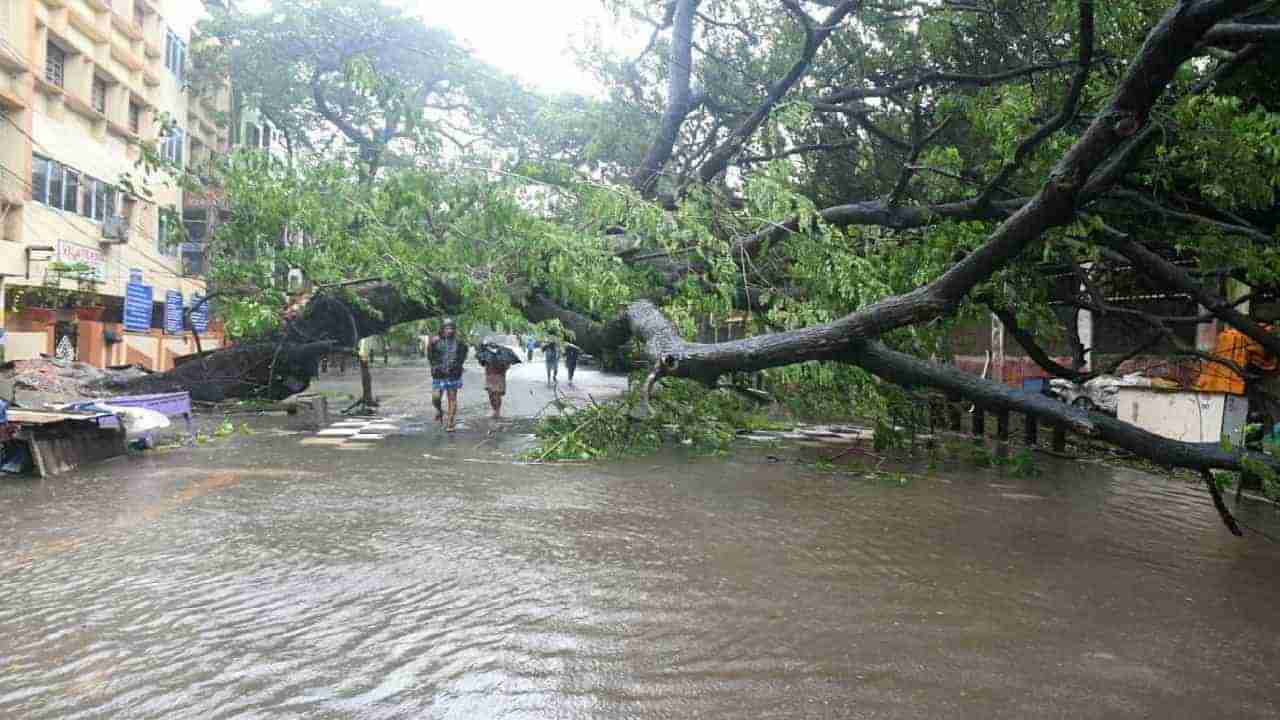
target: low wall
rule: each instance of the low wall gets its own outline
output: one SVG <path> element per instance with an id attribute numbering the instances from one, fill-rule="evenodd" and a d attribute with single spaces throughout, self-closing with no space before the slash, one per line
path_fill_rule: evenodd
<path id="1" fill-rule="evenodd" d="M 53 353 L 50 334 L 43 331 L 27 331 L 25 332 L 6 332 L 4 348 L 4 356 L 6 361 L 38 358 L 43 353 Z"/>
<path id="2" fill-rule="evenodd" d="M 135 363 L 159 372 L 173 369 L 176 357 L 197 352 L 192 334 L 168 335 L 157 329 L 142 332 L 126 331 L 121 323 L 76 318 L 72 311 L 28 311 L 13 314 L 6 318 L 5 360 L 32 359 L 44 354 L 51 355 L 55 352 L 55 324 L 58 320 L 75 323 L 76 359 L 98 367 L 105 367 Z M 222 348 L 225 338 L 219 330 L 200 334 L 201 347 L 206 350 Z M 116 341 L 108 342 L 108 334 Z"/>
<path id="3" fill-rule="evenodd" d="M 1157 356 L 1145 356 L 1131 359 L 1121 364 L 1116 373 L 1118 375 L 1140 372 L 1151 377 L 1162 377 L 1172 379 L 1183 385 L 1192 385 L 1202 369 L 1198 360 L 1173 360 Z M 1004 384 L 1021 388 L 1024 380 L 1038 378 L 1048 379 L 1054 377 L 1026 356 L 1007 356 L 1004 361 L 1002 376 Z M 954 365 L 963 371 L 979 376 L 984 369 L 985 356 L 971 356 L 957 356 L 954 360 Z M 1055 361 L 1067 367 L 1071 367 L 1071 357 L 1053 357 Z M 1104 366 L 1109 364 L 1108 358 L 1104 356 L 1095 361 Z"/>

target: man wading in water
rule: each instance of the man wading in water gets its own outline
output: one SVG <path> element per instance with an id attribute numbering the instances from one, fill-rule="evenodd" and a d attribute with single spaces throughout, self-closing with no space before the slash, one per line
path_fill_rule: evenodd
<path id="1" fill-rule="evenodd" d="M 503 398 L 506 392 L 506 374 L 511 365 L 512 358 L 503 357 L 502 347 L 492 343 L 483 343 L 478 354 L 478 360 L 485 369 L 485 382 L 490 404 L 492 410 L 491 417 L 495 419 L 500 418 L 500 411 Z"/>
<path id="2" fill-rule="evenodd" d="M 564 348 L 564 362 L 567 373 L 568 384 L 571 388 L 574 384 L 574 376 L 581 351 L 579 347 L 566 341 Z"/>
<path id="3" fill-rule="evenodd" d="M 556 337 L 552 336 L 547 339 L 542 345 L 547 376 L 547 383 L 548 387 L 554 387 L 558 381 L 559 348 Z"/>
<path id="4" fill-rule="evenodd" d="M 431 367 L 433 391 L 432 402 L 436 411 L 435 420 L 439 423 L 446 423 L 441 401 L 446 393 L 448 400 L 447 432 L 453 432 L 456 428 L 457 402 L 458 391 L 462 388 L 463 365 L 467 357 L 468 347 L 456 335 L 456 327 L 453 320 L 446 318 L 442 323 L 440 335 L 433 339 L 428 346 L 428 356 Z"/>

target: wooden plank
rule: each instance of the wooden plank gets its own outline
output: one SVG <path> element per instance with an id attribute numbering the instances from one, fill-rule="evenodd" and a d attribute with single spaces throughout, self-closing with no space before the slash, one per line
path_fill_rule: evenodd
<path id="1" fill-rule="evenodd" d="M 101 417 L 112 417 L 108 414 L 93 412 L 59 411 L 28 409 L 20 409 L 10 407 L 7 412 L 8 421 L 22 424 L 43 425 L 58 423 L 68 421 L 77 421 L 94 420 Z"/>

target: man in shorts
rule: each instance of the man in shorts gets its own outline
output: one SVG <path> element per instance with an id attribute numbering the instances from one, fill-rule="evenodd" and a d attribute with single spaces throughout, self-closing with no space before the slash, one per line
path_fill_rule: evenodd
<path id="1" fill-rule="evenodd" d="M 467 357 L 468 347 L 456 334 L 456 326 L 453 320 L 447 318 L 442 322 L 440 334 L 429 343 L 428 356 L 431 367 L 433 392 L 432 402 L 436 412 L 435 421 L 445 425 L 448 432 L 456 431 L 457 399 L 458 393 L 462 387 L 463 365 Z M 448 405 L 447 423 L 441 402 L 447 395 Z"/>
<path id="2" fill-rule="evenodd" d="M 487 344 L 481 346 L 481 351 L 478 355 L 479 360 L 485 369 L 485 382 L 490 404 L 492 410 L 491 417 L 495 419 L 500 418 L 500 412 L 503 399 L 506 392 L 506 374 L 511 365 L 503 358 L 499 348 Z"/>

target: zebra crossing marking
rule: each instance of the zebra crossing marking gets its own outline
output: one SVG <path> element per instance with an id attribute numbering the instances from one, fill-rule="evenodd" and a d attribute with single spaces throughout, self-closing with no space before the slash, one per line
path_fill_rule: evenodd
<path id="1" fill-rule="evenodd" d="M 362 450 L 371 448 L 373 443 L 384 440 L 391 434 L 397 433 L 400 428 L 396 423 L 390 422 L 388 418 L 371 418 L 363 420 L 348 419 L 335 422 L 311 436 L 301 440 L 299 444 L 311 446 L 328 446 L 340 449 L 353 449 Z"/>

